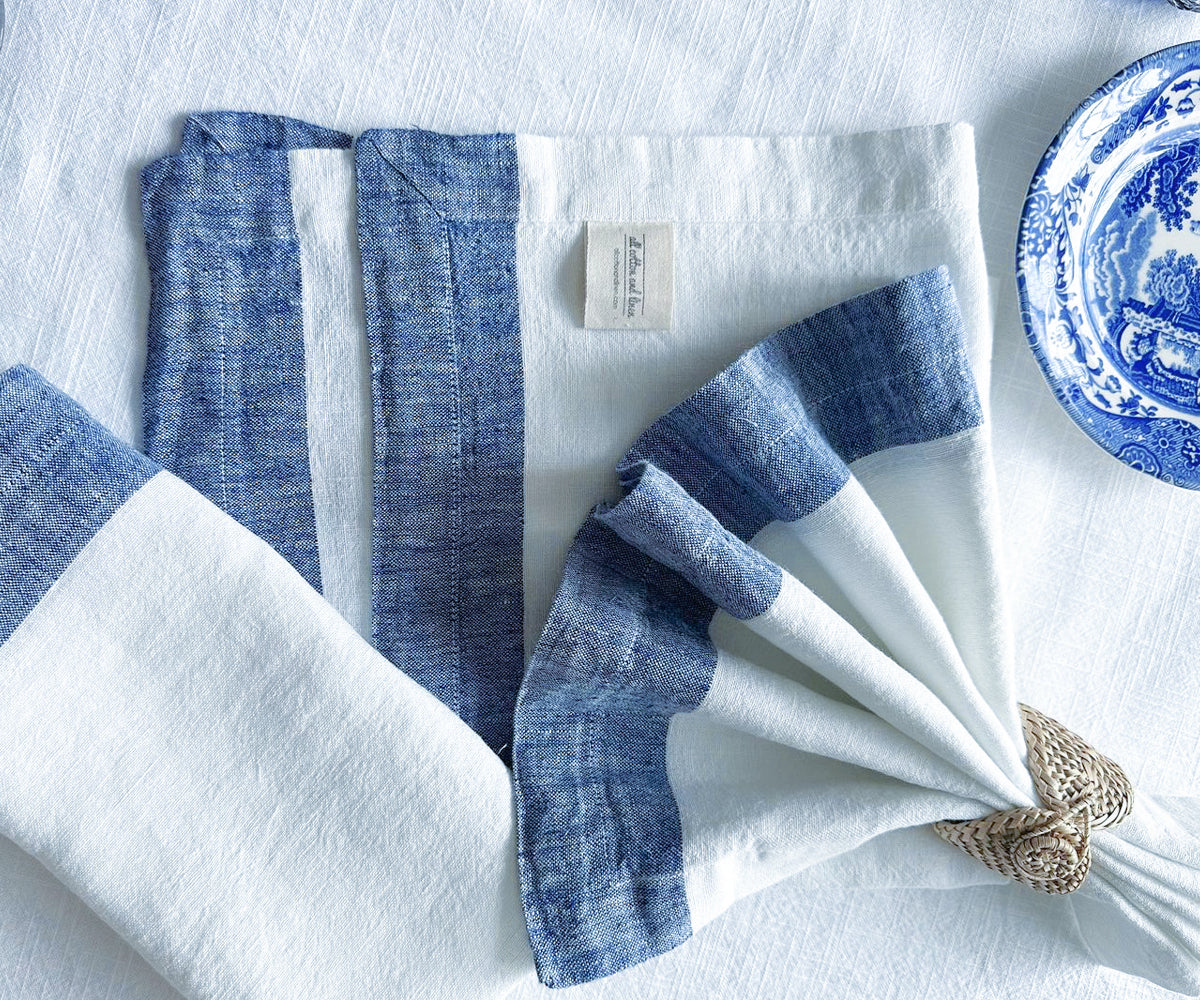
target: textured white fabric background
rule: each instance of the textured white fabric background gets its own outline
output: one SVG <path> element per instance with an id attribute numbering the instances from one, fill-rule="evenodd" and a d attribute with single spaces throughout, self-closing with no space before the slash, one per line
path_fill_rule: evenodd
<path id="1" fill-rule="evenodd" d="M 813 0 L 807 3 L 641 2 L 284 2 L 271 5 L 191 0 L 91 5 L 9 0 L 0 71 L 0 362 L 31 362 L 125 436 L 134 439 L 147 287 L 137 209 L 136 170 L 169 147 L 187 111 L 233 107 L 293 114 L 353 132 L 379 124 L 415 124 L 448 131 L 501 129 L 537 133 L 831 134 L 961 118 L 976 125 L 984 238 L 997 306 L 994 412 L 1022 697 L 1091 736 L 1149 792 L 1182 794 L 1200 779 L 1200 673 L 1194 665 L 1195 622 L 1200 619 L 1200 498 L 1125 469 L 1090 444 L 1057 408 L 1022 341 L 1009 270 L 1023 188 L 1046 145 L 1077 102 L 1112 73 L 1146 52 L 1200 35 L 1200 19 L 1157 0 L 1016 0 L 1003 4 L 948 4 L 941 0 Z M 675 953 L 576 995 L 615 997 L 1150 997 L 1169 995 L 1092 968 L 1080 950 L 1056 940 L 1053 901 L 1001 887 L 957 892 L 809 892 L 800 878 L 743 903 Z M 6 844 L 0 847 L 0 997 L 172 998 L 169 988 L 40 868 Z"/>

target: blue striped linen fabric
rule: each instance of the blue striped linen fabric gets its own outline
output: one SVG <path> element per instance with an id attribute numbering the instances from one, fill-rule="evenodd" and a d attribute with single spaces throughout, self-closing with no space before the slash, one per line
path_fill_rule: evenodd
<path id="1" fill-rule="evenodd" d="M 303 147 L 346 148 L 350 137 L 296 122 L 243 113 L 210 113 L 188 119 L 180 153 L 155 161 L 142 171 L 142 207 L 151 285 L 144 395 L 144 445 L 148 455 L 200 491 L 283 554 L 312 586 L 321 589 L 307 440 L 299 242 L 291 210 L 287 149 Z"/>
<path id="2" fill-rule="evenodd" d="M 522 577 L 524 405 L 516 277 L 516 227 L 520 193 L 512 135 L 447 136 L 421 130 L 373 130 L 358 137 L 355 155 L 360 249 L 372 365 L 374 422 L 373 641 L 380 651 L 448 705 L 506 760 L 510 758 L 513 709 L 524 663 Z"/>
<path id="3" fill-rule="evenodd" d="M 523 664 L 522 623 L 523 430 L 524 407 L 516 285 L 515 232 L 519 195 L 515 149 L 510 135 L 451 137 L 416 129 L 368 131 L 354 144 L 359 236 L 373 385 L 374 441 L 371 602 L 373 642 L 385 656 L 445 702 L 507 760 L 511 752 L 512 713 Z M 143 204 L 151 277 L 151 308 L 145 399 L 147 452 L 275 547 L 319 590 L 320 570 L 307 447 L 300 250 L 290 200 L 287 152 L 300 148 L 349 149 L 351 137 L 291 118 L 225 111 L 189 117 L 179 153 L 154 162 L 143 173 Z"/>
<path id="4" fill-rule="evenodd" d="M 349 984 L 429 985 L 428 995 L 453 996 L 469 974 L 475 995 L 501 995 L 534 974 L 558 988 L 612 973 L 676 946 L 738 896 L 802 869 L 821 850 L 850 854 L 861 885 L 887 883 L 890 864 L 939 886 L 983 884 L 999 878 L 932 835 L 933 820 L 969 816 L 1021 798 L 961 749 L 974 737 L 903 662 L 890 634 L 868 640 L 804 587 L 765 539 L 774 525 L 863 533 L 872 501 L 889 504 L 881 475 L 970 471 L 986 438 L 946 272 L 921 273 L 787 328 L 749 352 L 641 435 L 621 466 L 625 498 L 597 509 L 580 532 L 516 707 L 514 821 L 509 773 L 480 740 L 416 684 L 398 675 L 272 551 L 178 480 L 129 450 L 33 371 L 19 366 L 0 375 L 0 584 L 7 603 L 0 646 L 11 667 L 43 659 L 42 676 L 8 672 L 15 745 L 27 741 L 40 794 L 19 775 L 6 782 L 5 834 L 70 875 L 68 884 L 193 995 L 261 995 L 264 956 L 258 926 L 227 919 L 248 902 L 305 918 L 291 927 L 297 939 L 266 957 L 278 982 L 337 996 Z M 1200 988 L 1200 876 L 1194 837 L 1171 811 L 1139 793 L 1132 817 L 1093 840 L 1093 873 L 1066 906 L 1097 961 L 1181 990 Z M 827 678 L 849 698 L 833 698 L 730 656 L 721 616 L 786 650 L 812 616 L 828 647 L 859 645 Z M 715 810 L 750 854 L 716 873 L 696 864 L 696 783 L 755 804 L 749 817 Z M 63 746 L 40 733 L 44 718 L 64 713 L 80 722 L 91 759 L 63 772 Z M 150 909 L 126 888 L 149 863 L 155 884 L 178 879 L 180 895 Z M 155 805 L 128 795 L 124 764 L 159 759 L 141 790 Z M 281 811 L 321 818 L 317 843 L 275 823 Z M 426 949 L 376 947 L 381 918 L 410 945 L 436 925 Z M 148 856 L 137 840 L 112 836 L 127 822 L 162 848 Z M 726 751 L 751 771 L 726 771 L 750 787 L 721 784 Z M 229 879 L 230 867 L 261 850 L 273 859 Z M 293 741 L 319 715 L 332 740 Z M 167 819 L 192 831 L 184 842 L 161 836 Z M 690 759 L 678 726 L 697 717 Z M 429 907 L 404 904 L 434 884 Z M 215 782 L 230 792 L 217 809 L 210 795 Z M 134 620 L 117 612 L 126 598 L 141 610 Z M 89 640 L 58 625 L 77 618 Z M 159 707 L 150 719 L 135 688 Z M 821 521 L 830 509 L 859 519 Z M 345 869 L 328 866 L 332 841 Z M 756 730 L 762 708 L 776 720 Z"/>
<path id="5" fill-rule="evenodd" d="M 122 504 L 158 471 L 158 465 L 125 447 L 100 427 L 89 414 L 26 366 L 17 365 L 0 373 L 0 526 L 0 644 L 6 641 L 84 546 Z"/>
<path id="6" fill-rule="evenodd" d="M 852 870 L 869 872 L 908 851 L 927 862 L 935 885 L 976 884 L 997 876 L 928 845 L 931 823 L 1034 801 L 1021 756 L 999 598 L 989 443 L 948 271 L 931 269 L 824 311 L 765 340 L 640 435 L 617 469 L 626 496 L 593 512 L 569 552 L 561 586 L 524 678 L 521 665 L 524 376 L 518 301 L 521 144 L 510 135 L 452 136 L 405 129 L 364 132 L 353 148 L 373 409 L 372 623 L 376 647 L 455 711 L 513 766 L 521 896 L 538 975 L 548 986 L 575 986 L 672 949 L 739 896 L 817 861 L 853 851 Z M 299 258 L 288 196 L 287 148 L 349 148 L 346 136 L 274 116 L 216 114 L 189 120 L 181 153 L 146 168 L 144 189 L 154 302 L 147 382 L 147 444 L 283 553 L 311 584 L 321 582 L 307 447 Z M 1187 833 L 1146 798 L 1118 837 L 1096 840 L 1094 874 L 1072 906 L 1086 941 L 1101 962 L 1167 983 L 1200 983 L 1200 920 L 1186 888 L 1200 882 Z M 741 656 L 727 621 L 789 660 L 787 678 Z M 800 551 L 809 544 L 826 581 L 809 589 Z M 827 796 L 812 813 L 793 810 L 808 796 Z M 752 814 L 783 804 L 756 833 Z M 775 785 L 754 784 L 765 767 Z"/>
<path id="7" fill-rule="evenodd" d="M 0 777 L 0 834 L 41 862 L 184 996 L 193 998 L 361 995 L 501 998 L 534 973 L 517 889 L 510 772 L 462 721 L 370 647 L 275 551 L 182 481 L 129 447 L 33 370 L 19 366 L 0 372 L 0 754 L 11 764 Z"/>
<path id="8" fill-rule="evenodd" d="M 697 708 L 707 692 L 718 655 L 707 629 L 719 606 L 740 619 L 754 618 L 772 604 L 779 590 L 781 570 L 746 544 L 766 523 L 805 517 L 831 499 L 849 479 L 848 462 L 892 447 L 944 438 L 981 424 L 982 415 L 964 349 L 963 328 L 947 273 L 937 268 L 859 297 L 784 329 L 754 348 L 645 431 L 619 468 L 628 494 L 612 508 L 599 507 L 572 545 L 561 588 L 528 669 L 517 708 L 514 758 L 524 903 L 540 979 L 561 988 L 605 976 L 672 948 L 690 935 L 680 820 L 667 771 L 666 738 L 671 716 Z"/>

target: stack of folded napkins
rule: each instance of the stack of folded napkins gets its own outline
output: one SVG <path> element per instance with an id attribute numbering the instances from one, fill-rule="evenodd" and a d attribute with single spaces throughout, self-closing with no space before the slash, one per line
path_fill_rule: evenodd
<path id="1" fill-rule="evenodd" d="M 1116 762 L 1018 699 L 999 565 L 984 374 L 988 350 L 969 130 L 941 128 L 826 140 L 557 140 L 382 130 L 358 138 L 270 115 L 226 114 L 190 118 L 180 152 L 147 167 L 142 186 L 152 284 L 146 386 L 146 459 L 118 441 L 27 367 L 0 375 L 0 751 L 0 831 L 39 858 L 187 996 L 498 996 L 537 976 L 551 987 L 585 983 L 670 949 L 741 897 L 806 868 L 830 884 L 955 886 L 1008 879 L 1052 893 L 1098 962 L 1192 993 L 1200 993 L 1200 842 L 1167 810 L 1128 786 Z M 675 228 L 674 330 L 580 334 L 580 228 L 585 219 L 668 220 Z M 621 497 L 586 516 L 616 465 Z M 800 311 L 908 275 L 786 326 Z"/>

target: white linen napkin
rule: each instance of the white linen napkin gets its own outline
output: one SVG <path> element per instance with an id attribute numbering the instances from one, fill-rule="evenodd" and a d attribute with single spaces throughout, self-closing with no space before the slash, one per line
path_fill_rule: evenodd
<path id="1" fill-rule="evenodd" d="M 952 261 L 977 326 L 985 321 L 970 131 L 959 126 L 830 139 L 515 139 L 520 185 L 516 271 L 525 377 L 526 634 L 536 639 L 570 535 L 612 477 L 611 466 L 642 426 L 746 345 L 778 323 L 855 290 L 863 280 L 803 248 L 842 245 L 866 274 L 884 277 L 947 258 Z M 363 507 L 370 496 L 370 456 L 362 441 L 363 416 L 370 419 L 365 318 L 344 296 L 356 294 L 354 183 L 349 152 L 334 148 L 287 152 L 285 183 L 264 193 L 291 202 L 304 360 L 300 413 L 305 413 L 319 574 L 338 610 L 362 629 L 370 599 L 362 570 Z M 580 248 L 581 212 L 601 218 L 668 216 L 678 221 L 675 330 L 622 340 L 603 333 L 579 340 L 582 301 L 561 273 Z M 92 855 L 69 862 L 69 837 L 32 841 L 16 822 L 4 827 L 190 996 L 227 988 L 257 995 L 247 942 L 235 935 L 198 948 L 169 900 L 149 923 L 127 895 L 124 876 L 142 848 L 130 839 L 122 865 L 106 868 Z M 246 753 L 282 758 L 295 752 L 289 724 L 273 719 L 255 739 L 234 739 L 189 772 L 204 787 L 209 766 L 233 770 L 257 766 Z M 363 968 L 360 981 L 395 975 L 395 962 L 411 962 L 414 986 L 444 982 L 460 937 L 449 933 L 444 948 L 403 952 Z M 215 870 L 261 832 L 253 821 L 229 830 L 215 813 L 209 830 L 197 822 L 195 836 L 223 839 L 218 848 L 162 858 L 187 873 L 195 855 Z M 220 632 L 197 636 L 184 630 L 206 662 L 213 691 L 239 692 L 254 664 L 205 645 Z M 502 838 L 510 828 L 490 810 L 480 818 L 475 796 L 454 787 L 445 801 L 457 824 L 496 823 L 484 836 Z M 426 794 L 400 785 L 390 804 L 408 817 L 394 828 L 427 827 Z M 293 975 L 301 993 L 314 975 L 301 948 L 273 956 L 275 984 Z M 502 899 L 517 898 L 515 863 L 502 872 L 490 866 L 472 872 Z M 257 507 L 253 490 L 239 494 L 240 509 L 258 517 L 284 494 L 269 475 L 256 480 L 269 502 Z M 275 584 L 284 564 L 265 557 L 255 562 L 264 587 L 295 596 L 297 580 Z M 477 743 L 436 713 L 421 710 L 424 725 L 448 730 L 429 744 Z M 218 919 L 229 901 L 209 885 L 199 884 L 195 907 Z M 287 130 L 275 120 L 241 117 L 260 142 Z M 306 633 L 328 619 L 308 612 L 312 596 L 293 601 Z M 155 828 L 165 817 L 151 810 L 144 818 L 144 841 L 171 841 Z M 422 912 L 394 916 L 404 935 L 438 923 L 422 925 Z M 435 790 L 441 780 L 418 767 L 405 774 L 416 786 Z M 147 702 L 170 701 L 148 692 L 159 683 L 158 670 L 142 667 Z M 63 799 L 102 812 L 103 793 L 80 801 L 73 790 Z M 277 870 L 250 866 L 245 882 L 278 878 Z M 123 645 L 121 620 L 113 616 L 109 644 Z M 238 613 L 268 616 L 252 595 Z M 38 805 L 17 803 L 12 807 L 31 823 Z M 358 866 L 349 862 L 342 872 L 351 893 Z M 492 985 L 511 982 L 511 966 L 503 964 Z M 379 891 L 376 867 L 365 864 L 371 892 Z M 224 116 L 201 116 L 214 130 L 229 125 Z M 284 520 L 275 526 L 279 537 L 302 525 Z M 105 713 L 104 684 L 98 681 L 97 709 Z M 218 133 L 223 147 L 237 147 L 228 130 Z M 469 920 L 463 934 L 488 933 Z M 168 615 L 160 623 L 168 633 L 179 625 Z M 204 142 L 205 129 L 189 126 L 194 138 Z M 40 628 L 56 632 L 46 611 Z M 626 390 L 604 389 L 618 378 Z M 760 290 L 748 293 L 750 274 Z M 181 781 L 180 798 L 193 792 Z"/>
<path id="2" fill-rule="evenodd" d="M 0 375 L 0 693 L 0 785 L 0 831 L 46 866 L 186 996 L 198 998 L 309 996 L 502 996 L 532 970 L 516 886 L 512 799 L 508 773 L 495 755 L 445 707 L 380 657 L 268 546 L 173 476 L 121 444 L 33 371 L 19 366 Z"/>
<path id="3" fill-rule="evenodd" d="M 559 595 L 528 670 L 517 712 L 515 755 L 525 905 L 541 979 L 559 987 L 604 975 L 672 947 L 739 898 L 806 868 L 849 854 L 842 876 L 863 886 L 976 884 L 1000 877 L 938 837 L 933 824 L 1054 803 L 1034 792 L 1017 711 L 1009 634 L 997 569 L 996 500 L 988 431 L 965 352 L 963 329 L 947 271 L 919 274 L 819 313 L 763 341 L 642 434 L 619 467 L 627 493 L 615 506 L 598 508 L 574 542 Z M 1139 793 L 1123 824 L 1091 831 L 1092 871 L 1061 907 L 1099 962 L 1177 990 L 1200 991 L 1200 842 L 1168 809 Z"/>
<path id="4" fill-rule="evenodd" d="M 598 748 L 599 777 L 574 804 L 584 820 L 621 815 L 634 806 L 659 823 L 653 833 L 680 831 L 678 843 L 600 837 L 590 864 L 566 870 L 567 898 L 577 912 L 552 921 L 529 905 L 535 947 L 547 980 L 592 978 L 669 947 L 734 899 L 809 864 L 832 883 L 958 885 L 997 877 L 934 837 L 926 827 L 933 819 L 973 815 L 1023 800 L 1029 785 L 1016 732 L 1010 660 L 997 598 L 998 571 L 988 561 L 992 497 L 985 434 L 978 419 L 928 439 L 859 454 L 820 446 L 831 431 L 818 421 L 811 439 L 825 464 L 805 467 L 840 487 L 759 556 L 746 612 L 764 595 L 784 598 L 753 615 L 750 633 L 729 613 L 686 621 L 680 635 L 698 647 L 714 638 L 720 654 L 706 690 L 685 677 L 688 699 L 700 710 L 671 716 L 671 691 L 639 687 L 638 668 L 669 689 L 672 663 L 655 658 L 655 628 L 630 664 L 624 708 L 658 709 L 665 756 L 633 758 L 626 752 L 647 733 L 640 725 Z M 989 345 L 969 129 L 944 127 L 831 140 L 551 140 L 517 136 L 520 214 L 515 219 L 525 401 L 526 635 L 536 638 L 562 559 L 562 549 L 589 504 L 606 491 L 610 469 L 653 415 L 684 397 L 740 350 L 780 324 L 872 284 L 948 260 L 967 319 L 968 334 L 953 352 L 960 376 L 968 360 L 985 373 Z M 359 830 L 329 836 L 342 848 L 361 847 L 370 856 L 345 863 L 340 899 L 394 900 L 397 879 L 372 852 L 401 830 L 425 849 L 413 856 L 405 911 L 393 914 L 398 941 L 443 934 L 447 946 L 363 958 L 356 972 L 309 949 L 327 883 L 289 877 L 270 864 L 250 864 L 246 883 L 263 880 L 267 900 L 295 893 L 299 947 L 277 949 L 263 974 L 263 944 L 283 926 L 206 937 L 202 948 L 191 908 L 207 928 L 228 918 L 233 901 L 215 874 L 238 858 L 260 860 L 253 844 L 291 834 L 250 802 L 230 822 L 211 811 L 202 823 L 196 798 L 211 798 L 208 766 L 223 774 L 260 774 L 256 753 L 275 765 L 292 755 L 306 705 L 358 706 L 352 673 L 298 674 L 316 693 L 287 705 L 258 743 L 243 730 L 254 723 L 244 713 L 217 756 L 203 758 L 207 745 L 179 742 L 176 705 L 128 757 L 109 757 L 114 776 L 152 752 L 152 742 L 181 745 L 184 757 L 204 759 L 186 771 L 200 791 L 184 782 L 175 792 L 192 818 L 193 851 L 162 853 L 165 871 L 191 872 L 181 880 L 196 890 L 193 907 L 152 910 L 147 897 L 130 900 L 126 877 L 143 849 L 134 844 L 114 868 L 97 851 L 76 851 L 75 828 L 89 826 L 58 813 L 68 832 L 35 838 L 44 796 L 21 806 L 28 786 L 11 789 L 14 819 L 6 828 L 192 996 L 396 983 L 402 976 L 427 994 L 466 987 L 455 956 L 473 955 L 463 973 L 481 996 L 531 975 L 516 908 L 516 870 L 500 863 L 512 842 L 497 796 L 504 778 L 482 743 L 391 668 L 384 668 L 281 562 L 257 547 L 252 581 L 232 610 L 212 582 L 225 557 L 212 554 L 193 582 L 210 605 L 287 647 L 291 626 L 281 635 L 264 624 L 278 612 L 278 593 L 292 612 L 303 646 L 331 641 L 310 635 L 341 630 L 335 643 L 374 664 L 371 685 L 398 684 L 398 714 L 422 717 L 410 741 L 445 751 L 447 760 L 460 743 L 475 748 L 455 765 L 488 785 L 453 777 L 443 799 L 441 766 L 413 753 L 417 764 L 389 798 L 394 811 L 375 845 L 358 842 Z M 581 299 L 571 273 L 586 219 L 675 219 L 677 255 L 675 329 L 633 336 L 580 333 Z M 1178 917 L 1182 835 L 1164 821 L 1151 834 L 1136 814 L 1119 830 L 1131 856 L 1122 877 L 1141 895 L 1124 919 L 1139 922 L 1149 945 L 1139 957 L 1112 927 L 1110 899 L 1092 919 L 1078 897 L 1071 901 L 1101 959 L 1139 973 L 1163 959 L 1161 926 L 1191 934 L 1189 916 Z M 314 477 L 334 472 L 346 482 L 361 482 L 361 424 L 321 430 L 324 406 L 307 405 L 336 383 L 305 379 L 301 409 L 309 422 L 309 457 Z M 217 629 L 197 633 L 164 615 L 164 631 L 186 635 L 215 677 L 202 686 L 225 708 L 244 690 L 274 711 L 253 664 L 229 657 Z M 146 495 L 152 503 L 206 511 L 212 544 L 244 537 L 185 490 L 154 500 L 160 472 L 135 492 L 66 565 L 56 567 L 66 581 L 93 545 Z M 312 812 L 314 774 L 361 778 L 337 748 L 302 753 L 297 785 L 278 785 Z M 75 605 L 97 599 L 57 582 L 38 597 L 2 652 L 41 616 L 37 642 Z M 346 212 L 296 218 L 303 270 L 321 270 L 305 239 L 346 246 Z M 363 320 L 303 303 L 305 364 L 321 353 L 319 330 L 353 329 Z M 323 521 L 319 510 L 315 532 L 322 578 L 339 532 L 353 531 L 361 491 Z M 294 184 L 305 157 L 328 157 L 328 201 L 347 206 L 345 152 L 293 151 L 287 157 Z M 623 473 L 632 495 L 657 502 L 672 495 L 669 481 L 637 459 Z M 523 839 L 527 905 L 553 862 L 534 875 L 545 827 Z M 172 843 L 175 828 L 159 826 L 179 811 L 173 799 L 143 818 L 144 841 Z M 643 722 L 635 712 L 623 714 L 605 689 L 586 712 L 574 712 L 569 728 L 586 729 L 598 713 Z M 342 607 L 363 608 L 361 553 L 345 561 Z M 1189 982 L 1193 960 L 1189 945 L 1153 971 L 1158 981 Z M 87 818 L 103 813 L 111 785 L 90 798 L 68 783 L 64 800 Z M 172 694 L 196 684 L 192 672 L 162 675 L 146 668 L 144 702 L 161 680 Z M 802 602 L 836 643 L 817 646 L 791 613 Z M 428 912 L 411 908 L 417 885 L 443 886 L 449 903 Z M 662 559 L 669 552 L 635 515 L 621 529 Z M 352 285 L 343 267 L 310 284 L 330 300 Z M 103 715 L 109 690 L 120 691 L 112 663 L 88 695 Z M 522 801 L 561 792 L 520 768 Z M 173 565 L 187 565 L 171 543 L 172 521 L 156 533 L 156 548 Z M 354 707 L 347 726 L 368 743 L 373 707 Z M 592 923 L 591 894 L 617 888 L 621 900 Z M 121 647 L 112 615 L 87 633 L 94 642 Z M 888 756 L 881 777 L 863 776 L 880 756 L 861 743 L 872 732 Z M 375 786 L 376 763 L 350 797 L 356 812 Z M 311 483 L 314 503 L 338 501 L 336 485 Z M 549 679 L 536 658 L 526 706 Z M 464 916 L 463 891 L 496 901 Z M 313 860 L 303 844 L 288 843 L 298 872 Z M 353 368 L 364 364 L 361 350 L 327 354 Z M 358 913 L 338 933 L 366 941 Z M 137 566 L 148 579 L 164 582 L 175 570 Z M 363 370 L 338 372 L 341 386 L 362 385 Z M 659 572 L 644 555 L 634 557 L 633 575 Z M 234 799 L 253 800 L 257 786 L 235 783 Z M 566 592 L 580 581 L 577 564 L 567 568 Z M 336 460 L 314 462 L 314 439 Z M 615 526 L 639 499 L 605 517 Z M 873 523 L 872 531 L 846 533 L 847 523 Z M 52 670 L 51 701 L 66 681 Z M 353 819 L 323 816 L 335 832 Z M 801 708 L 815 728 L 796 731 Z M 572 918 L 587 931 L 569 942 Z M 442 865 L 444 828 L 452 859 Z M 47 767 L 47 788 L 64 779 Z M 125 593 L 106 576 L 103 592 Z M 932 850 L 937 864 L 912 864 Z M 567 762 L 541 755 L 551 770 Z M 607 614 L 605 593 L 591 604 Z"/>

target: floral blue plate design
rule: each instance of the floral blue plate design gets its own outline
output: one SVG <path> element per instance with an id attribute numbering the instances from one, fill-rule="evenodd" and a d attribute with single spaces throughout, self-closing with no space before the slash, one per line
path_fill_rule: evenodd
<path id="1" fill-rule="evenodd" d="M 1017 246 L 1017 281 L 1026 333 L 1049 384 L 1068 413 L 1101 446 L 1131 467 L 1183 487 L 1200 488 L 1200 203 L 1200 120 L 1200 44 L 1194 41 L 1147 56 L 1116 75 L 1076 109 L 1046 153 L 1031 182 L 1023 211 Z"/>

